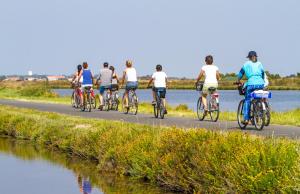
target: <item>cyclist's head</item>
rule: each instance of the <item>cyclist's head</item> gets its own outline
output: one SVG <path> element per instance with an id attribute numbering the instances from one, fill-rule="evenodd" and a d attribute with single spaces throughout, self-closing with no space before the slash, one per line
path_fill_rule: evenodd
<path id="1" fill-rule="evenodd" d="M 88 68 L 88 63 L 87 62 L 83 62 L 83 68 L 86 69 Z"/>
<path id="2" fill-rule="evenodd" d="M 115 69 L 114 66 L 110 66 L 109 68 L 113 73 Z"/>
<path id="3" fill-rule="evenodd" d="M 209 65 L 213 64 L 213 56 L 211 55 L 209 55 L 205 57 L 205 61 L 207 65 Z"/>
<path id="4" fill-rule="evenodd" d="M 80 63 L 77 67 L 78 72 L 80 72 L 82 69 L 82 65 Z"/>
<path id="5" fill-rule="evenodd" d="M 158 71 L 162 71 L 162 65 L 158 64 L 157 66 L 156 64 L 156 70 Z"/>
<path id="6" fill-rule="evenodd" d="M 248 59 L 254 62 L 257 62 L 257 53 L 254 51 L 250 51 L 248 54 L 247 58 L 250 58 Z"/>
<path id="7" fill-rule="evenodd" d="M 127 60 L 126 63 L 126 67 L 129 68 L 133 66 L 133 64 L 131 60 Z"/>
<path id="8" fill-rule="evenodd" d="M 103 67 L 107 68 L 109 65 L 109 63 L 108 62 L 104 62 L 103 65 Z"/>

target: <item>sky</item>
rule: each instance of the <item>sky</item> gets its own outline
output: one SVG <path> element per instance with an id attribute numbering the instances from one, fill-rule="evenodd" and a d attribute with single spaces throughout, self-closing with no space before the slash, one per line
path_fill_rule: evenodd
<path id="1" fill-rule="evenodd" d="M 204 57 L 209 54 L 214 55 L 215 63 L 222 73 L 231 72 L 237 72 L 245 61 L 248 51 L 253 50 L 258 51 L 259 59 L 263 64 L 266 70 L 283 75 L 288 75 L 300 71 L 300 66 L 298 59 L 300 52 L 300 0 L 253 0 L 249 1 L 235 0 L 113 0 L 106 1 L 100 0 L 0 0 L 0 75 L 6 74 L 26 74 L 30 69 L 36 74 L 70 74 L 75 71 L 77 64 L 87 61 L 93 73 L 98 73 L 103 62 L 108 62 L 116 67 L 119 73 L 123 70 L 126 59 L 132 59 L 139 75 L 145 75 L 152 74 L 156 64 L 162 64 L 164 69 L 169 76 L 186 77 L 196 77 L 204 63 Z"/>

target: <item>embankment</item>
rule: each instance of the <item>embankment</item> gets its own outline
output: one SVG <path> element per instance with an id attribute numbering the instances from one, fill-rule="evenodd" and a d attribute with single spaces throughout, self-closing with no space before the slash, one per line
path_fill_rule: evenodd
<path id="1" fill-rule="evenodd" d="M 164 128 L 110 121 L 101 120 L 85 119 L 52 113 L 48 113 L 0 105 L 0 134 L 20 139 L 26 139 L 37 143 L 55 147 L 63 151 L 75 154 L 81 157 L 98 161 L 98 168 L 103 171 L 109 171 L 139 179 L 146 180 L 171 190 L 192 193 L 208 192 L 213 193 L 259 193 L 266 192 L 270 193 L 295 192 L 300 190 L 300 147 L 299 142 L 285 139 L 273 139 L 252 136 L 237 132 L 229 133 L 214 132 L 201 129 L 186 130 L 173 128 Z"/>

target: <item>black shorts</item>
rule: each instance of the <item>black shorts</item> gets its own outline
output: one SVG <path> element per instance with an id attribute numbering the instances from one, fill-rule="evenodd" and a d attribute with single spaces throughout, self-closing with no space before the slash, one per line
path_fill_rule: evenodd
<path id="1" fill-rule="evenodd" d="M 111 86 L 111 90 L 114 91 L 118 91 L 119 89 L 119 85 L 117 84 L 112 84 Z"/>
<path id="2" fill-rule="evenodd" d="M 166 88 L 160 87 L 157 88 L 153 87 L 153 91 L 157 93 L 157 95 L 161 98 L 165 98 L 166 94 Z"/>

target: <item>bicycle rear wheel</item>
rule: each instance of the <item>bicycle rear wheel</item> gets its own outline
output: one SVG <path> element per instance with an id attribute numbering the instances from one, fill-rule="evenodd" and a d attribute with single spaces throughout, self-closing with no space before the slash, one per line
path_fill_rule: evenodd
<path id="1" fill-rule="evenodd" d="M 255 128 L 258 130 L 262 130 L 264 127 L 265 126 L 266 112 L 263 107 L 264 106 L 264 102 L 258 101 L 256 103 L 255 101 L 253 108 L 254 108 L 253 113 L 253 117 Z"/>
<path id="2" fill-rule="evenodd" d="M 131 98 L 130 101 L 131 99 L 131 104 L 130 111 L 132 114 L 137 115 L 138 111 L 138 99 L 135 93 L 133 93 Z"/>
<path id="3" fill-rule="evenodd" d="M 204 120 L 205 116 L 205 110 L 204 106 L 202 102 L 202 97 L 199 97 L 197 104 L 197 115 L 199 120 L 202 121 Z"/>
<path id="4" fill-rule="evenodd" d="M 76 95 L 74 91 L 73 92 L 71 98 L 71 106 L 75 108 L 76 106 Z"/>
<path id="5" fill-rule="evenodd" d="M 154 106 L 153 104 L 154 116 L 156 118 L 158 118 L 158 113 L 159 111 L 158 104 L 157 102 Z"/>
<path id="6" fill-rule="evenodd" d="M 241 129 L 245 129 L 247 125 L 246 125 L 243 123 L 244 117 L 243 111 L 244 103 L 245 100 L 241 100 L 238 106 L 237 114 L 237 118 L 238 124 Z"/>
<path id="7" fill-rule="evenodd" d="M 162 102 L 160 102 L 160 112 L 159 110 L 160 114 L 160 118 L 163 119 L 164 119 L 165 113 L 165 109 Z"/>
<path id="8" fill-rule="evenodd" d="M 265 126 L 269 126 L 270 125 L 271 117 L 271 112 L 270 107 L 268 103 L 269 102 L 265 102 L 266 112 L 266 117 Z"/>
<path id="9" fill-rule="evenodd" d="M 210 113 L 211 120 L 214 122 L 217 122 L 219 117 L 219 102 L 218 104 L 215 98 L 212 98 L 211 100 L 209 110 L 210 110 L 209 114 Z"/>
<path id="10" fill-rule="evenodd" d="M 91 112 L 92 106 L 92 100 L 90 94 L 88 94 L 87 99 L 87 109 L 90 113 Z"/>

